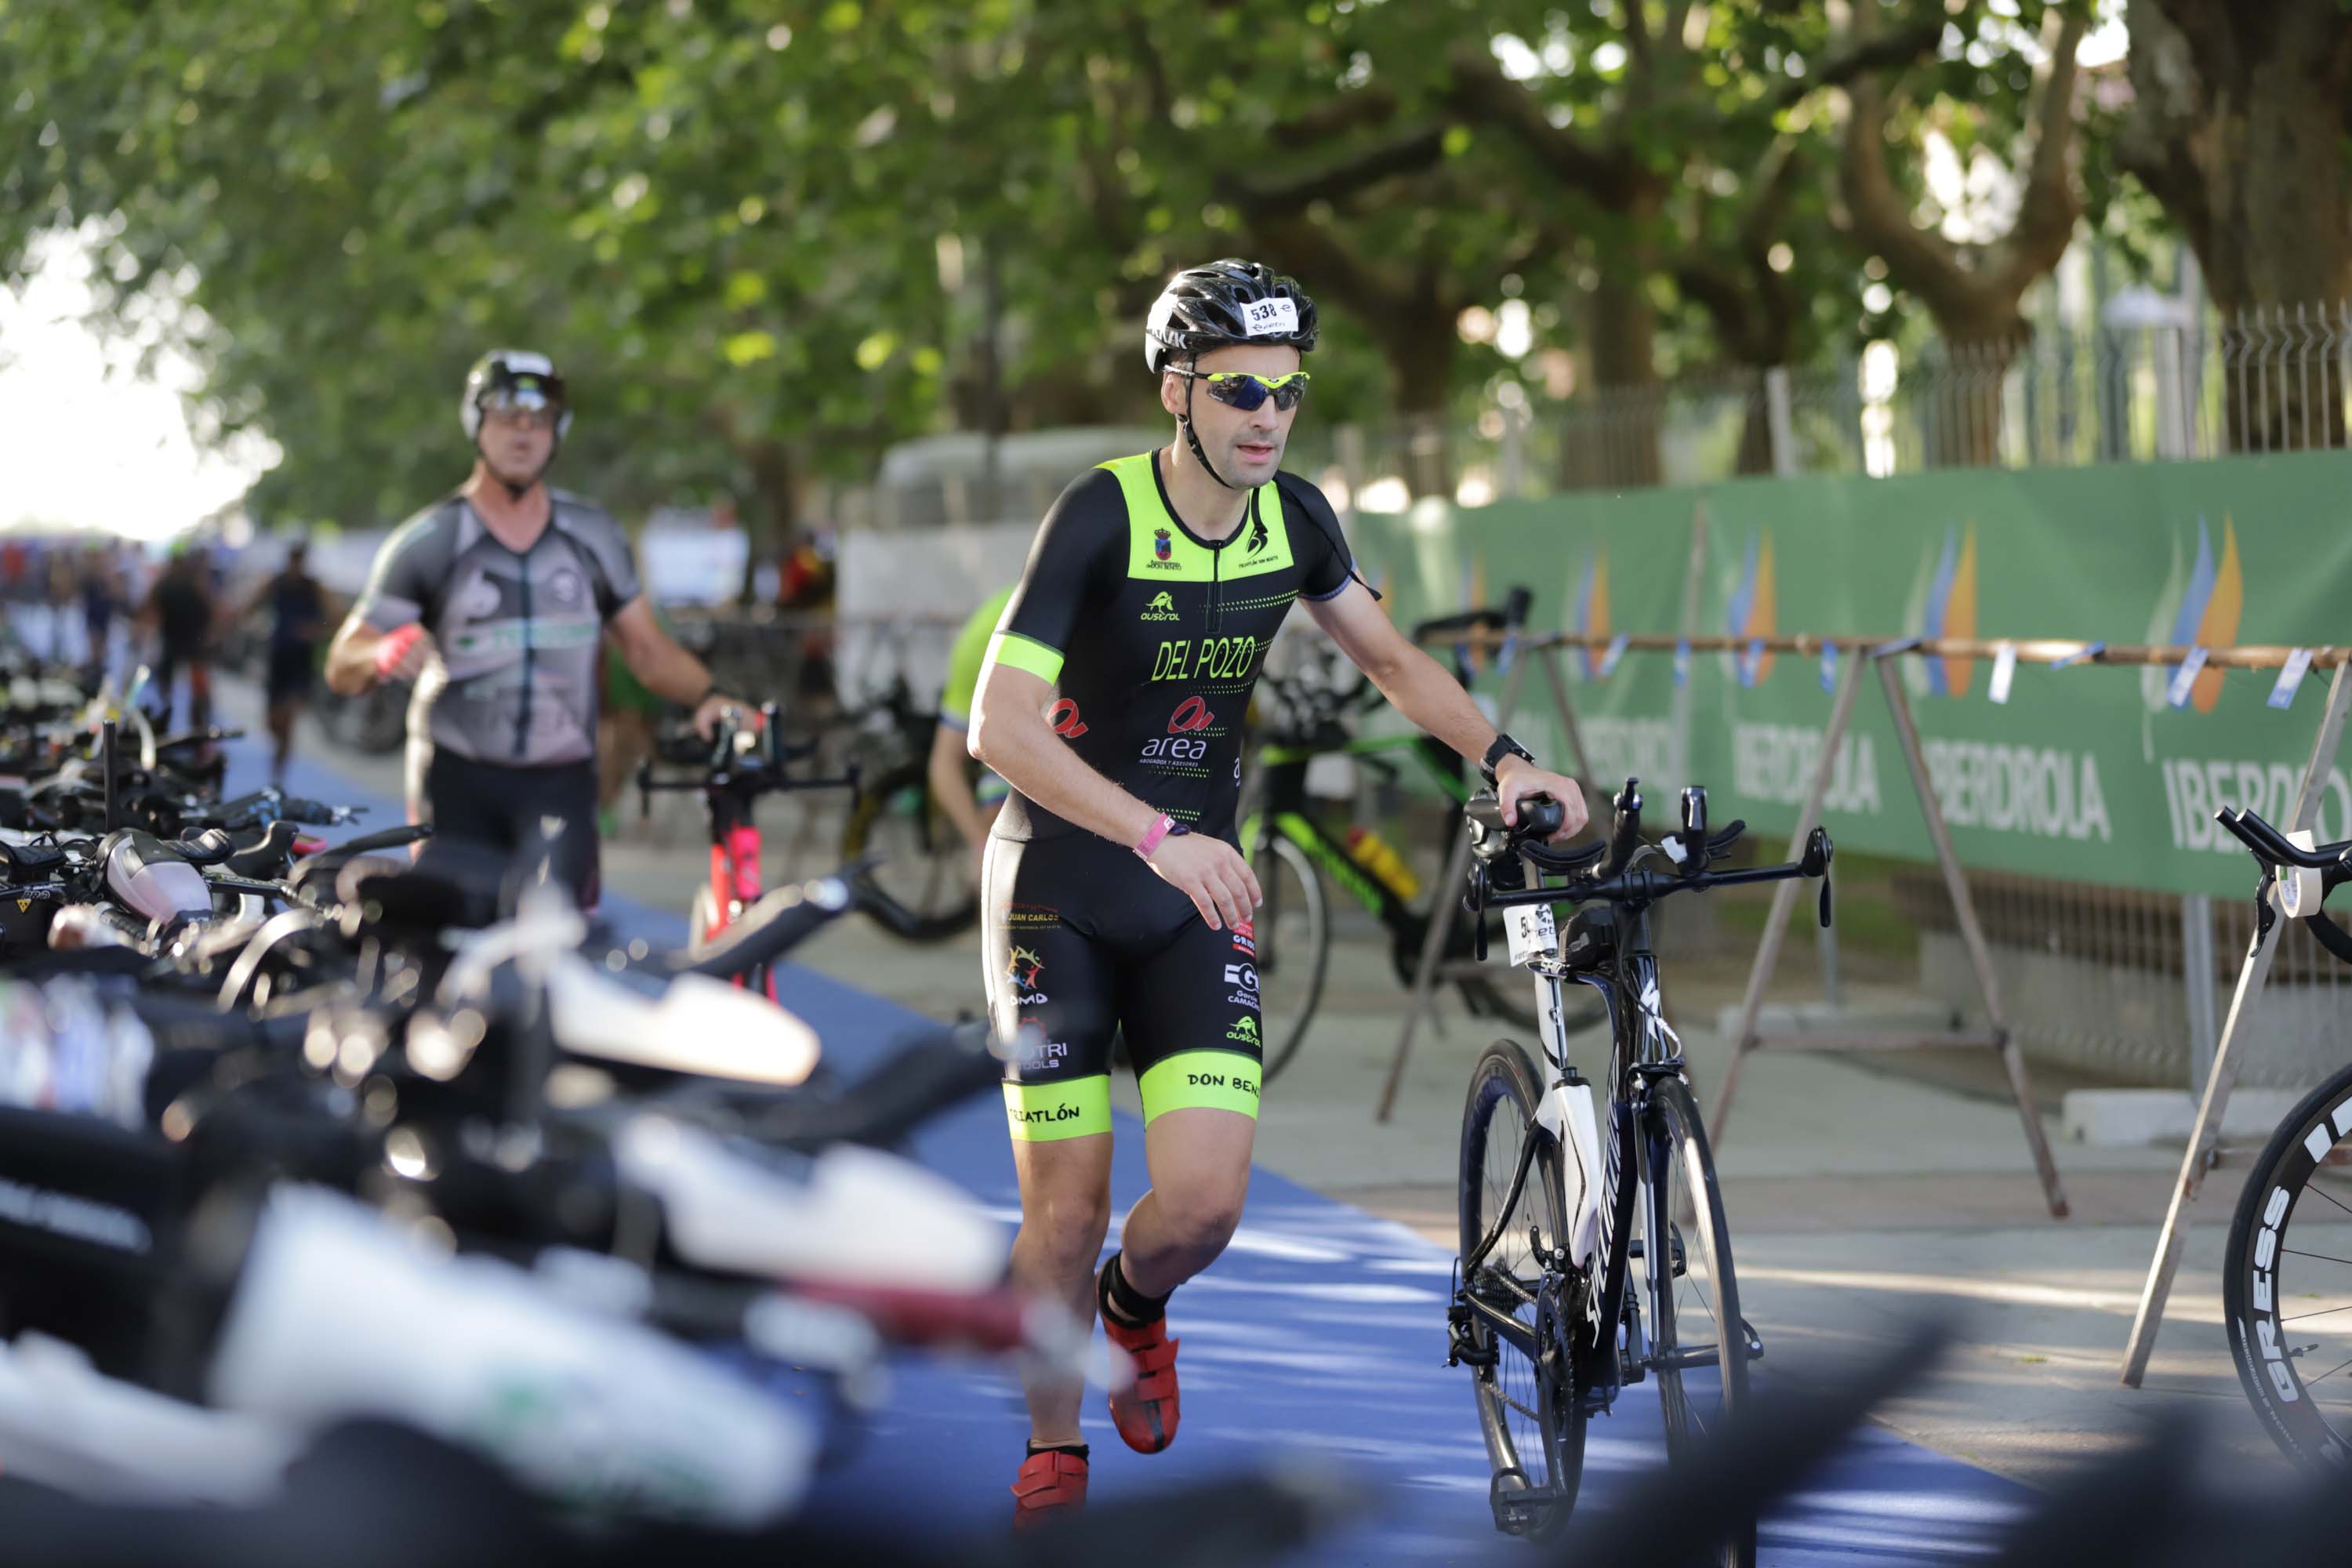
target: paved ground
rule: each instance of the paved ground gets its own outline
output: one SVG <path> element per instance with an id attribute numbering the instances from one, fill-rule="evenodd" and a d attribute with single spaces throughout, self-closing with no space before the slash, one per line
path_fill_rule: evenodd
<path id="1" fill-rule="evenodd" d="M 2073 1465 L 2145 1432 L 2164 1410 L 2186 1405 L 2210 1416 L 2215 1485 L 2270 1484 L 2279 1469 L 2239 1390 L 2221 1331 L 2217 1258 L 2237 1183 L 2227 1172 L 2214 1181 L 2143 1391 L 2122 1389 L 2116 1371 L 2179 1152 L 2055 1145 L 2075 1217 L 2058 1223 L 2045 1215 L 2013 1107 L 1982 1087 L 1998 1081 L 1971 1063 L 1902 1070 L 1830 1057 L 1779 1056 L 1749 1063 L 1720 1157 L 1748 1313 L 1767 1342 L 1770 1375 L 1797 1383 L 1828 1379 L 1923 1314 L 1955 1320 L 1960 1343 L 1933 1381 L 1882 1412 L 1885 1427 L 1927 1447 L 2030 1486 L 2050 1486 Z M 1322 1023 L 1265 1105 L 1257 1156 L 1265 1170 L 1401 1225 L 1453 1251 L 1453 1164 L 1467 1069 L 1485 1037 L 1454 1008 L 1443 1039 L 1423 1033 L 1390 1124 L 1370 1117 L 1400 1025 L 1400 996 L 1377 950 L 1360 942 L 1340 948 Z M 944 1017 L 979 1006 L 977 939 L 913 949 L 861 922 L 842 922 L 797 954 L 807 965 L 923 1014 Z M 607 847 L 607 887 L 658 909 L 679 910 L 703 873 L 698 824 L 682 814 L 630 826 Z M 1672 968 L 1668 993 L 1704 1099 L 1718 1075 L 1725 1047 L 1707 1024 L 1735 997 L 1746 954 L 1723 954 Z M 778 847 L 770 876 L 824 869 L 828 823 L 802 823 L 782 804 L 764 812 L 772 846 L 804 846 L 797 866 Z M 397 776 L 389 762 L 335 757 L 336 767 L 387 789 Z M 2044 1105 L 2044 1129 L 2057 1139 L 2055 1104 Z"/>

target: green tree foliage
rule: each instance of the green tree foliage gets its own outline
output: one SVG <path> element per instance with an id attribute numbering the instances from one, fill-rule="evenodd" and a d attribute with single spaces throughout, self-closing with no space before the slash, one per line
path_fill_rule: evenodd
<path id="1" fill-rule="evenodd" d="M 789 528 L 814 477 L 863 475 L 888 441 L 950 425 L 985 429 L 1155 416 L 1139 355 L 1142 310 L 1174 267 L 1222 254 L 1257 254 L 1304 277 L 1327 306 L 1318 415 L 1460 417 L 1496 383 L 1573 350 L 1591 384 L 1637 386 L 1680 367 L 1799 361 L 1861 328 L 1854 233 L 1832 86 L 1881 95 L 1884 135 L 1904 148 L 1927 126 L 2011 149 L 2029 132 L 2033 99 L 2003 60 L 1951 59 L 1945 6 L 1891 9 L 1875 35 L 1783 0 L 1136 0 L 1117 8 L 1077 0 L 232 0 L 165 7 L 133 0 L 0 0 L 0 278 L 20 272 L 30 241 L 56 226 L 95 222 L 121 301 L 169 281 L 191 288 L 191 331 L 218 425 L 265 426 L 287 453 L 255 500 L 263 512 L 369 521 L 404 512 L 455 479 L 467 461 L 452 405 L 466 363 L 492 342 L 542 345 L 560 355 L 582 405 L 565 475 L 624 506 L 688 493 L 736 495 L 755 524 Z M 1526 300 L 1538 352 L 1518 364 L 1460 331 L 1465 310 Z M 1931 222 L 1899 151 L 1889 179 L 1912 218 Z M 2028 33 L 2045 6 L 2014 0 Z"/>

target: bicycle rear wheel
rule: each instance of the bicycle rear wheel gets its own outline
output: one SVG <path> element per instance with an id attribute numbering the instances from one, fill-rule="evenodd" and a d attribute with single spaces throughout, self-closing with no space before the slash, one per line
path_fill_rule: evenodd
<path id="1" fill-rule="evenodd" d="M 2341 1480 L 2352 1468 L 2352 1068 L 2347 1068 L 2306 1096 L 2282 1122 L 2252 1169 L 2237 1207 L 2224 1257 L 2224 1306 L 2234 1361 L 2249 1398 L 2275 1442 L 2293 1460 Z"/>
<path id="2" fill-rule="evenodd" d="M 1264 1056 L 1261 1083 L 1271 1083 L 1296 1055 L 1314 1018 L 1328 966 L 1330 942 L 1325 890 L 1316 868 L 1298 846 L 1278 836 L 1266 835 L 1252 849 L 1249 860 L 1258 879 L 1264 900 L 1253 917 L 1253 931 L 1261 1011 L 1260 1031 Z"/>
<path id="3" fill-rule="evenodd" d="M 1532 1332 L 1546 1353 L 1532 1359 L 1472 1314 L 1469 1350 L 1493 1363 L 1474 1368 L 1474 1393 L 1493 1476 L 1491 1498 L 1498 1528 L 1542 1541 L 1557 1535 L 1572 1514 L 1583 1461 L 1585 1416 L 1538 1289 L 1547 1268 L 1537 1248 L 1551 1251 L 1564 1245 L 1563 1193 L 1559 1147 L 1535 1125 L 1541 1083 L 1525 1050 L 1505 1039 L 1487 1047 L 1474 1070 L 1465 1112 L 1458 1184 L 1462 1258 L 1470 1258 L 1500 1219 L 1503 1230 L 1495 1246 L 1463 1282 L 1471 1297 L 1506 1310 Z M 1516 1202 L 1511 1202 L 1513 1182 L 1531 1139 L 1536 1144 Z M 1514 1495 L 1549 1493 L 1543 1502 L 1513 1502 Z"/>
<path id="4" fill-rule="evenodd" d="M 1628 1298 L 1643 1318 L 1649 1366 L 1662 1402 L 1670 1465 L 1685 1462 L 1748 1401 L 1748 1349 L 1739 1307 L 1727 1225 L 1702 1121 L 1687 1087 L 1677 1079 L 1654 1081 L 1643 1131 L 1643 1185 L 1638 1205 L 1639 1250 L 1629 1264 Z M 1755 1559 L 1755 1522 L 1751 1517 L 1724 1542 L 1717 1559 L 1727 1568 L 1749 1568 Z"/>
<path id="5" fill-rule="evenodd" d="M 878 854 L 881 861 L 857 877 L 861 908 L 893 934 L 913 942 L 937 942 L 960 933 L 977 921 L 978 900 L 964 841 L 933 802 L 923 769 L 919 764 L 888 772 L 859 790 L 845 825 L 839 850 L 844 860 Z"/>

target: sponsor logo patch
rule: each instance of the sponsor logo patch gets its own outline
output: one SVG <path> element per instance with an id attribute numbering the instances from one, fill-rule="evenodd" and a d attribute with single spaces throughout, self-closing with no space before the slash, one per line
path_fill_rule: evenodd
<path id="1" fill-rule="evenodd" d="M 1013 947 L 1011 952 L 1006 973 L 1016 989 L 1018 1005 L 1024 1007 L 1038 1005 L 1049 1001 L 1049 997 L 1037 989 L 1038 979 L 1043 968 L 1042 958 L 1024 948 Z"/>
<path id="2" fill-rule="evenodd" d="M 1173 622 L 1181 619 L 1181 614 L 1175 609 L 1171 593 L 1164 590 L 1158 593 L 1139 614 L 1139 620 L 1143 622 Z"/>

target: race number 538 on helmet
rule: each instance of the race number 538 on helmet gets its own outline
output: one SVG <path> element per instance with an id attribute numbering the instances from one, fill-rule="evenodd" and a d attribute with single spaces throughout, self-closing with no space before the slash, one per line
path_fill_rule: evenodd
<path id="1" fill-rule="evenodd" d="M 461 424 L 469 443 L 478 443 L 484 411 L 488 408 L 547 409 L 552 411 L 556 438 L 559 444 L 568 432 L 572 414 L 562 379 L 546 355 L 529 351 L 499 348 L 478 358 L 467 374 L 461 405 Z"/>

